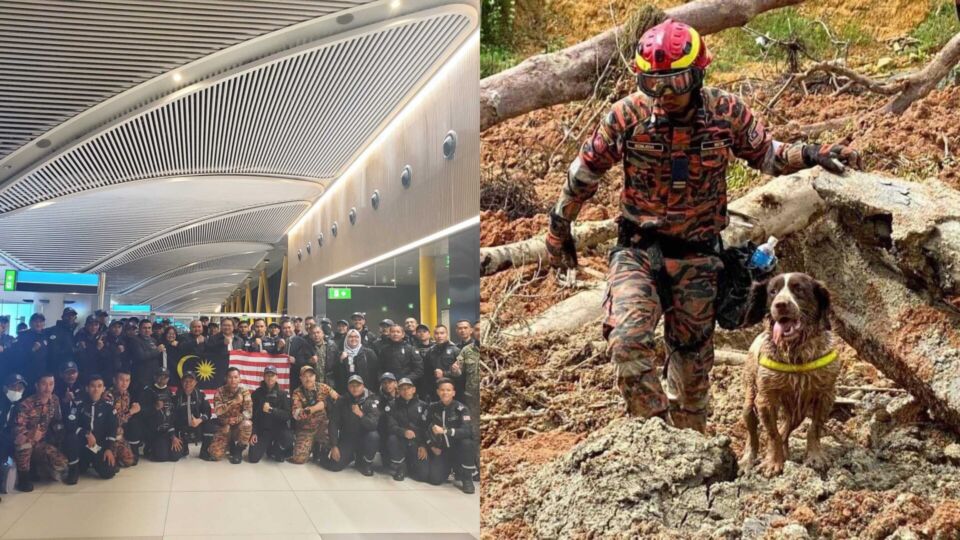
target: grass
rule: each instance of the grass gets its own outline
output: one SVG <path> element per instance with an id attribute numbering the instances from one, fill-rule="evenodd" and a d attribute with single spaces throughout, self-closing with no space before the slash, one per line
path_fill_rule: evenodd
<path id="1" fill-rule="evenodd" d="M 953 0 L 930 0 L 931 9 L 924 21 L 910 33 L 910 36 L 918 40 L 917 49 L 921 54 L 928 55 L 936 52 L 960 31 L 960 21 L 957 17 L 956 10 Z"/>
<path id="2" fill-rule="evenodd" d="M 520 59 L 517 54 L 506 47 L 498 46 L 492 46 L 481 44 L 480 65 L 480 75 L 481 79 L 509 68 L 518 63 Z"/>
<path id="3" fill-rule="evenodd" d="M 742 159 L 736 159 L 731 161 L 727 171 L 727 186 L 728 196 L 731 200 L 735 197 L 746 192 L 762 183 L 762 173 L 749 167 Z"/>

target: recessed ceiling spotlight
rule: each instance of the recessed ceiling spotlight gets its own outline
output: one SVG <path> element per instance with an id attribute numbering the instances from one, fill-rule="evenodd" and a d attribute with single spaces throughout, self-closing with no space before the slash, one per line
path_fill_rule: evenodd
<path id="1" fill-rule="evenodd" d="M 401 5 L 401 0 L 393 0 L 390 5 L 391 8 L 394 9 L 398 9 Z"/>
<path id="2" fill-rule="evenodd" d="M 178 72 L 173 74 L 172 79 L 173 77 L 174 82 L 178 83 L 182 82 L 183 78 L 182 74 Z"/>
<path id="3" fill-rule="evenodd" d="M 41 139 L 36 142 L 37 147 L 42 148 L 46 148 L 50 146 L 52 142 L 48 139 Z"/>

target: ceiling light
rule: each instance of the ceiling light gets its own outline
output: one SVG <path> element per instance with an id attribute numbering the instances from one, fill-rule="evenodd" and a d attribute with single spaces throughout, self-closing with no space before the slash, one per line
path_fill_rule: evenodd
<path id="1" fill-rule="evenodd" d="M 179 73 L 175 73 L 174 72 L 173 77 L 174 82 L 179 83 L 183 80 L 183 76 Z"/>
<path id="2" fill-rule="evenodd" d="M 44 201 L 31 206 L 30 209 L 38 209 L 46 207 L 54 204 L 56 202 L 54 201 Z"/>

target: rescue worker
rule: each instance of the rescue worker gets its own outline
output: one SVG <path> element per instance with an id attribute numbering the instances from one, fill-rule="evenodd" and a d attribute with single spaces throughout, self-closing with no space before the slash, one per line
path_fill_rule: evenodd
<path id="1" fill-rule="evenodd" d="M 329 318 L 324 317 L 319 320 L 319 325 L 323 331 L 324 335 L 328 342 L 332 343 L 334 334 L 332 322 Z"/>
<path id="2" fill-rule="evenodd" d="M 455 324 L 455 329 L 458 339 L 456 345 L 461 349 L 470 343 L 473 338 L 473 325 L 467 319 L 461 319 Z"/>
<path id="3" fill-rule="evenodd" d="M 158 365 L 154 368 L 153 383 L 143 389 L 140 394 L 140 405 L 144 428 L 143 432 L 147 457 L 156 462 L 177 461 L 181 456 L 180 452 L 181 444 L 177 436 L 173 418 L 174 412 L 174 397 L 168 385 L 169 379 L 169 373 Z"/>
<path id="4" fill-rule="evenodd" d="M 61 318 L 53 327 L 45 329 L 45 334 L 50 348 L 47 360 L 47 370 L 53 372 L 59 371 L 64 363 L 74 360 L 75 344 L 74 337 L 77 327 L 77 311 L 70 307 L 64 307 Z"/>
<path id="5" fill-rule="evenodd" d="M 475 493 L 472 478 L 475 467 L 476 442 L 474 438 L 474 429 L 470 413 L 466 406 L 454 399 L 455 391 L 453 382 L 448 379 L 439 379 L 437 393 L 439 401 L 429 404 L 426 417 L 428 440 L 428 445 L 430 449 L 429 482 L 434 485 L 440 485 L 444 483 L 452 470 L 461 484 L 460 489 L 465 493 L 470 494 Z"/>
<path id="6" fill-rule="evenodd" d="M 413 345 L 421 357 L 425 359 L 428 351 L 435 343 L 431 335 L 429 327 L 423 324 L 417 326 L 415 333 L 415 339 Z"/>
<path id="7" fill-rule="evenodd" d="M 114 451 L 117 438 L 118 422 L 113 404 L 105 398 L 105 384 L 100 374 L 92 374 L 88 379 L 86 387 L 86 397 L 79 406 L 76 432 L 68 434 L 76 439 L 79 447 L 79 462 L 77 467 L 71 467 L 69 474 L 73 482 L 92 466 L 100 478 L 105 479 L 113 478 L 118 470 L 118 464 Z"/>
<path id="8" fill-rule="evenodd" d="M 294 336 L 299 336 L 303 335 L 304 330 L 303 325 L 303 319 L 300 317 L 294 317 L 292 320 L 294 331 Z"/>
<path id="9" fill-rule="evenodd" d="M 244 349 L 249 351 L 252 344 L 253 337 L 251 331 L 250 324 L 249 320 L 244 319 L 240 321 L 237 325 L 237 334 L 240 339 L 244 342 Z"/>
<path id="10" fill-rule="evenodd" d="M 476 417 L 480 417 L 480 350 L 475 340 L 460 350 L 455 364 L 451 367 L 451 371 L 461 373 L 464 383 L 464 392 L 462 401 Z"/>
<path id="11" fill-rule="evenodd" d="M 104 347 L 103 354 L 100 358 L 101 363 L 98 370 L 104 377 L 110 377 L 112 380 L 118 372 L 123 371 L 130 373 L 130 366 L 125 362 L 126 356 L 125 352 L 126 350 L 125 341 L 123 335 L 123 324 L 118 320 L 114 320 L 109 325 L 106 332 L 102 334 L 102 339 L 104 343 Z"/>
<path id="12" fill-rule="evenodd" d="M 258 463 L 266 453 L 273 461 L 282 462 L 293 453 L 294 437 L 289 425 L 291 417 L 291 403 L 287 392 L 281 388 L 278 382 L 277 368 L 271 364 L 264 368 L 263 379 L 260 385 L 252 394 L 253 418 L 253 434 L 250 440 L 248 459 L 251 463 Z"/>
<path id="13" fill-rule="evenodd" d="M 370 347 L 379 355 L 382 347 L 390 341 L 389 330 L 396 323 L 391 319 L 383 319 L 378 326 L 379 335 L 371 342 Z"/>
<path id="14" fill-rule="evenodd" d="M 329 436 L 331 449 L 326 458 L 321 458 L 321 465 L 332 471 L 342 471 L 354 460 L 358 471 L 365 476 L 373 476 L 372 466 L 376 455 L 380 448 L 380 436 L 378 431 L 380 414 L 379 399 L 365 388 L 363 380 L 359 375 L 352 375 L 348 380 L 348 394 L 341 396 L 334 405 L 330 418 Z"/>
<path id="15" fill-rule="evenodd" d="M 212 419 L 212 409 L 204 394 L 197 386 L 197 377 L 193 371 L 186 371 L 181 378 L 181 386 L 174 399 L 174 425 L 176 430 L 180 455 L 184 457 L 189 456 L 189 443 L 201 443 L 199 457 L 209 461 L 209 449 L 215 434 L 219 427 L 216 421 Z"/>
<path id="16" fill-rule="evenodd" d="M 405 341 L 403 329 L 398 325 L 394 325 L 389 328 L 389 341 L 382 347 L 379 362 L 381 369 L 392 373 L 399 378 L 410 378 L 416 385 L 423 376 L 423 361 L 416 349 Z"/>
<path id="17" fill-rule="evenodd" d="M 366 326 L 366 321 L 365 314 L 360 312 L 356 312 L 351 315 L 350 319 L 352 327 L 359 332 L 364 346 L 371 347 L 377 336 L 373 335 Z"/>
<path id="18" fill-rule="evenodd" d="M 240 385 L 240 373 L 238 368 L 232 366 L 227 369 L 226 376 L 226 384 L 219 388 L 214 398 L 214 412 L 218 418 L 220 425 L 210 446 L 209 453 L 212 461 L 221 460 L 228 450 L 230 454 L 229 462 L 233 464 L 238 464 L 242 462 L 242 453 L 249 443 L 253 428 L 252 419 L 252 399 L 249 391 Z"/>
<path id="19" fill-rule="evenodd" d="M 100 331 L 100 321 L 93 315 L 89 315 L 86 320 L 84 327 L 80 329 L 74 337 L 76 353 L 75 358 L 80 371 L 85 377 L 94 373 L 100 373 L 99 369 L 104 363 L 103 358 L 106 354 L 104 337 Z"/>
<path id="20" fill-rule="evenodd" d="M 56 383 L 54 392 L 60 401 L 65 417 L 68 413 L 71 404 L 82 400 L 85 393 L 83 386 L 79 383 L 79 370 L 77 364 L 73 361 L 69 361 L 61 366 L 60 376 Z"/>
<path id="21" fill-rule="evenodd" d="M 339 353 L 339 357 L 334 357 L 330 376 L 332 384 L 338 392 L 346 393 L 348 379 L 353 375 L 359 375 L 375 381 L 379 374 L 380 366 L 378 357 L 372 348 L 363 346 L 360 334 L 356 329 L 350 329 L 347 334 L 343 350 Z"/>
<path id="22" fill-rule="evenodd" d="M 190 322 L 189 326 L 189 330 L 187 334 L 180 336 L 178 348 L 181 357 L 189 355 L 194 355 L 203 358 L 205 353 L 207 338 L 203 333 L 204 329 L 200 320 L 196 319 Z"/>
<path id="23" fill-rule="evenodd" d="M 243 340 L 238 336 L 234 334 L 234 324 L 232 319 L 226 318 L 222 323 L 218 331 L 206 340 L 206 352 L 209 357 L 218 359 L 229 358 L 229 352 L 233 350 L 243 350 Z M 218 329 L 215 326 L 214 330 Z M 216 323 L 209 323 L 212 325 Z"/>
<path id="24" fill-rule="evenodd" d="M 94 317 L 98 320 L 101 334 L 105 334 L 108 328 L 109 316 L 108 312 L 100 309 L 96 309 L 94 313 Z"/>
<path id="25" fill-rule="evenodd" d="M 416 319 L 412 317 L 409 317 L 404 320 L 403 328 L 404 327 L 406 341 L 410 344 L 416 346 L 416 330 L 419 325 Z"/>
<path id="26" fill-rule="evenodd" d="M 448 340 L 448 331 L 445 325 L 440 324 L 435 327 L 434 334 L 436 344 L 428 352 L 424 360 L 425 374 L 418 389 L 423 396 L 436 396 L 436 382 L 442 378 L 447 378 L 453 381 L 458 395 L 463 395 L 463 380 L 462 373 L 457 370 L 456 374 L 452 369 L 461 350 Z"/>
<path id="27" fill-rule="evenodd" d="M 301 335 L 305 335 L 309 334 L 311 329 L 316 325 L 316 318 L 312 316 L 308 316 L 303 319 L 303 331 Z"/>
<path id="28" fill-rule="evenodd" d="M 389 434 L 389 428 L 387 414 L 388 407 L 391 407 L 399 395 L 397 381 L 396 377 L 391 372 L 384 372 L 379 379 L 380 386 L 378 392 L 379 404 L 381 411 L 378 429 L 380 436 L 380 451 L 382 459 L 387 459 L 388 454 L 387 449 L 387 442 Z"/>
<path id="29" fill-rule="evenodd" d="M 336 324 L 336 330 L 333 336 L 333 340 L 336 345 L 338 350 L 343 350 L 343 342 L 350 327 L 349 323 L 345 320 L 338 320 Z"/>
<path id="30" fill-rule="evenodd" d="M 388 424 L 387 454 L 393 479 L 397 481 L 403 481 L 408 472 L 414 480 L 426 482 L 429 475 L 429 460 L 427 448 L 427 429 L 426 420 L 427 404 L 418 398 L 415 385 L 410 379 L 404 378 L 399 381 L 399 396 L 391 404 L 384 408 Z"/>
<path id="31" fill-rule="evenodd" d="M 29 319 L 29 328 L 18 335 L 14 348 L 14 359 L 16 363 L 11 371 L 20 373 L 31 386 L 35 386 L 41 374 L 47 372 L 47 359 L 49 355 L 49 346 L 45 331 L 45 317 L 40 313 L 34 313 Z"/>
<path id="32" fill-rule="evenodd" d="M 127 467 L 138 465 L 144 432 L 143 417 L 140 403 L 134 400 L 129 390 L 131 382 L 131 373 L 122 370 L 115 373 L 112 387 L 106 394 L 106 399 L 113 404 L 114 410 L 118 423 L 117 441 L 114 447 L 116 457 L 120 466 Z"/>
<path id="33" fill-rule="evenodd" d="M 637 44 L 634 64 L 639 90 L 617 102 L 582 146 L 571 166 L 556 207 L 552 209 L 546 242 L 550 266 L 568 269 L 578 266 L 571 226 L 583 205 L 596 193 L 603 175 L 617 163 L 623 162 L 624 174 L 618 242 L 610 254 L 604 332 L 615 368 L 616 384 L 631 415 L 643 417 L 661 416 L 676 426 L 705 431 L 710 369 L 713 363 L 714 304 L 719 270 L 719 235 L 728 223 L 725 173 L 732 157 L 738 157 L 765 174 L 780 175 L 819 165 L 832 172 L 841 173 L 845 165 L 860 168 L 860 156 L 846 146 L 777 142 L 738 96 L 702 85 L 711 57 L 700 34 L 688 25 L 670 19 L 646 31 Z M 667 393 L 663 391 L 655 360 L 654 328 L 663 313 L 667 360 Z"/>
<path id="34" fill-rule="evenodd" d="M 35 469 L 39 476 L 48 476 L 57 480 L 67 480 L 68 458 L 60 449 L 63 440 L 64 430 L 62 411 L 59 400 L 53 393 L 55 384 L 53 373 L 44 373 L 39 376 L 35 384 L 35 394 L 21 400 L 16 408 L 14 426 L 14 454 L 17 470 L 17 489 L 22 492 L 29 492 L 33 490 L 31 479 L 31 468 Z"/>
<path id="35" fill-rule="evenodd" d="M 0 486 L 6 486 L 8 470 L 8 460 L 15 455 L 14 436 L 15 438 L 16 407 L 22 398 L 26 389 L 26 381 L 20 374 L 12 373 L 5 376 L 3 390 L 0 396 Z"/>
<path id="36" fill-rule="evenodd" d="M 151 386 L 154 381 L 152 376 L 162 365 L 165 346 L 157 343 L 153 336 L 153 323 L 146 318 L 138 323 L 138 334 L 128 341 L 128 350 L 133 378 L 134 387 L 145 388 Z"/>
<path id="37" fill-rule="evenodd" d="M 15 341 L 14 337 L 9 334 L 10 317 L 7 315 L 0 315 L 0 378 L 4 378 L 8 375 L 17 372 L 13 370 L 15 364 L 14 351 L 13 349 Z"/>
<path id="38" fill-rule="evenodd" d="M 329 407 L 340 397 L 329 385 L 317 382 L 316 368 L 308 364 L 301 367 L 300 374 L 301 385 L 292 393 L 292 416 L 295 432 L 295 439 L 293 455 L 287 460 L 291 463 L 304 464 L 313 452 L 316 460 L 329 445 Z"/>
<path id="39" fill-rule="evenodd" d="M 314 324 L 306 335 L 292 337 L 290 341 L 289 353 L 294 359 L 291 369 L 291 373 L 299 373 L 303 365 L 313 365 L 321 382 L 331 383 L 332 373 L 336 359 L 336 351 L 330 347 L 320 327 Z M 299 381 L 291 380 L 294 389 L 299 385 Z"/>
<path id="40" fill-rule="evenodd" d="M 254 320 L 253 332 L 247 340 L 246 350 L 249 352 L 262 352 L 270 354 L 277 354 L 282 352 L 286 344 L 283 339 L 277 339 L 267 334 L 267 329 L 265 320 L 259 318 Z"/>
<path id="41" fill-rule="evenodd" d="M 275 339 L 280 337 L 280 327 L 278 323 L 271 322 L 268 326 L 268 331 L 269 335 Z"/>

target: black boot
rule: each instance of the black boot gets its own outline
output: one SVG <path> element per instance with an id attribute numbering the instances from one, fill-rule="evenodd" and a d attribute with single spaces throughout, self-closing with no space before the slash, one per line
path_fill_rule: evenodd
<path id="1" fill-rule="evenodd" d="M 394 465 L 393 479 L 396 481 L 403 481 L 405 478 L 405 463 L 402 463 Z"/>
<path id="2" fill-rule="evenodd" d="M 27 471 L 18 471 L 16 486 L 16 489 L 21 492 L 32 492 L 34 488 L 31 480 L 30 479 L 30 473 Z"/>
<path id="3" fill-rule="evenodd" d="M 202 441 L 199 454 L 199 458 L 206 461 L 214 461 L 214 460 L 209 453 L 210 437 L 204 437 Z"/>
<path id="4" fill-rule="evenodd" d="M 373 472 L 371 464 L 369 463 L 361 456 L 357 461 L 356 465 L 358 470 L 362 475 L 367 476 L 373 476 Z"/>
<path id="5" fill-rule="evenodd" d="M 460 475 L 461 483 L 460 487 L 461 491 L 467 494 L 471 494 L 475 493 L 475 490 L 472 477 L 472 471 L 468 470 L 463 470 Z"/>
<path id="6" fill-rule="evenodd" d="M 130 446 L 133 457 L 132 466 L 138 465 L 140 458 L 140 452 L 141 444 L 131 444 Z"/>
<path id="7" fill-rule="evenodd" d="M 236 443 L 232 443 L 230 451 L 230 456 L 229 460 L 231 464 L 240 464 L 242 461 L 242 452 L 245 447 Z"/>
<path id="8" fill-rule="evenodd" d="M 65 484 L 69 485 L 73 485 L 77 484 L 79 477 L 80 472 L 78 464 L 69 465 L 68 473 L 64 482 Z"/>

